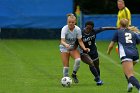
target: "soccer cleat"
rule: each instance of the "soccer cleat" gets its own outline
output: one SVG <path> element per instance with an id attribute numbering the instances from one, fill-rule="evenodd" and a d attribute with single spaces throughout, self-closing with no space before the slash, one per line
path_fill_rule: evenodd
<path id="1" fill-rule="evenodd" d="M 74 74 L 70 75 L 72 76 L 74 83 L 79 83 L 79 80 L 78 80 L 76 75 Z"/>
<path id="2" fill-rule="evenodd" d="M 99 86 L 103 85 L 103 81 L 99 80 L 100 81 L 96 82 L 96 85 Z"/>
<path id="3" fill-rule="evenodd" d="M 128 92 L 132 92 L 133 86 L 131 83 L 129 83 L 127 89 Z"/>

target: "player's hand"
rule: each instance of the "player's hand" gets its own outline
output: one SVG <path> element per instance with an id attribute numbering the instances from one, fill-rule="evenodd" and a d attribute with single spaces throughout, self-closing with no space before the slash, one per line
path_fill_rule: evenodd
<path id="1" fill-rule="evenodd" d="M 90 52 L 90 49 L 89 48 L 85 48 L 84 51 L 86 52 Z"/>
<path id="2" fill-rule="evenodd" d="M 68 44 L 65 45 L 66 48 L 70 48 L 70 45 Z"/>

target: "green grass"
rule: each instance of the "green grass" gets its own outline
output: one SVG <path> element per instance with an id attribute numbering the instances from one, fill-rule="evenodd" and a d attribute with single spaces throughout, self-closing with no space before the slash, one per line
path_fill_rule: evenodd
<path id="1" fill-rule="evenodd" d="M 99 52 L 100 59 L 101 77 L 104 82 L 104 86 L 96 86 L 96 84 L 93 79 L 93 77 L 89 70 L 87 65 L 81 62 L 81 66 L 78 72 L 79 84 L 74 84 L 74 82 L 70 88 L 66 88 L 62 87 L 60 81 L 62 77 L 62 63 L 60 58 L 59 45 L 59 40 L 0 40 L 0 93 L 126 93 L 127 83 L 123 74 L 118 55 L 115 52 L 115 48 L 112 52 L 112 55 L 108 56 L 106 52 L 109 42 L 103 42 L 99 41 L 98 40 L 97 45 Z M 139 70 L 140 66 L 138 63 L 135 68 L 136 73 L 136 77 L 140 80 L 140 72 Z M 70 72 L 69 74 L 71 75 L 74 62 L 72 58 L 70 61 Z M 134 87 L 133 93 L 137 93 L 137 91 Z M 140 51 L 140 46 L 139 49 Z"/>

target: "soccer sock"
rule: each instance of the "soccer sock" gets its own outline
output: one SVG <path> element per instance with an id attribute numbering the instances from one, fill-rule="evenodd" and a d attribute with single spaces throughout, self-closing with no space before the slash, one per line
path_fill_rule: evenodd
<path id="1" fill-rule="evenodd" d="M 98 67 L 96 67 L 96 69 L 100 77 L 100 68 Z"/>
<path id="2" fill-rule="evenodd" d="M 77 74 L 76 73 L 80 67 L 80 63 L 81 59 L 80 58 L 76 58 L 78 59 L 75 59 L 75 61 L 73 69 L 73 74 Z"/>
<path id="3" fill-rule="evenodd" d="M 63 67 L 63 77 L 68 77 L 69 75 L 68 71 L 69 73 L 69 67 Z"/>
<path id="4" fill-rule="evenodd" d="M 100 76 L 100 72 L 99 63 L 99 58 L 98 60 L 94 62 L 94 64 L 99 76 Z"/>
<path id="5" fill-rule="evenodd" d="M 140 89 L 140 85 L 138 80 L 133 76 L 129 77 L 129 82 L 139 90 Z"/>
<path id="6" fill-rule="evenodd" d="M 95 77 L 96 81 L 100 80 L 99 74 L 98 73 L 95 67 L 93 66 L 89 66 L 91 72 Z"/>

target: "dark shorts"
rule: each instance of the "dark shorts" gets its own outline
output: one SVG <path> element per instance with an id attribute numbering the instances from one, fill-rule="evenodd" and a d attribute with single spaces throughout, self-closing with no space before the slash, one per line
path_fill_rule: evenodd
<path id="1" fill-rule="evenodd" d="M 126 49 L 128 48 L 123 49 L 122 47 L 121 51 L 119 51 L 121 61 L 124 62 L 122 61 L 127 61 L 138 62 L 139 60 L 139 54 L 137 50 L 135 49 L 128 49 L 130 48 Z"/>
<path id="2" fill-rule="evenodd" d="M 125 56 L 121 57 L 121 59 L 122 63 L 123 61 L 127 61 L 138 62 L 139 60 L 139 56 L 132 56 L 130 57 L 128 56 Z"/>
<path id="3" fill-rule="evenodd" d="M 93 61 L 95 61 L 99 59 L 98 54 L 98 52 L 96 51 L 92 52 L 94 53 L 89 53 L 89 55 Z"/>

